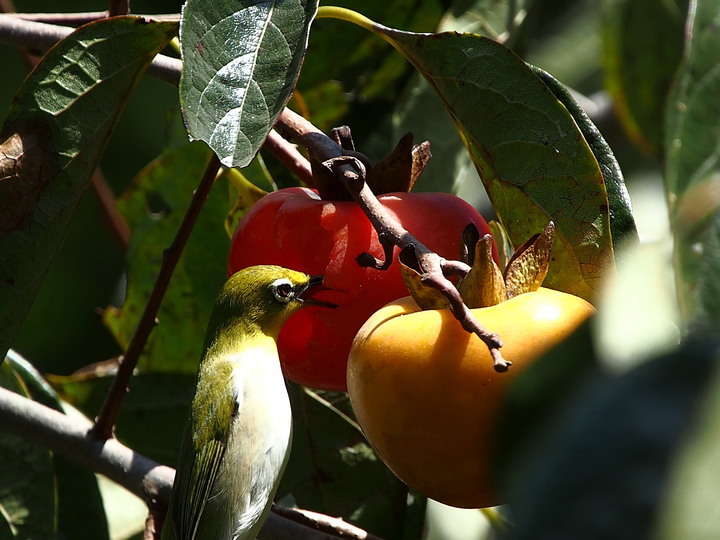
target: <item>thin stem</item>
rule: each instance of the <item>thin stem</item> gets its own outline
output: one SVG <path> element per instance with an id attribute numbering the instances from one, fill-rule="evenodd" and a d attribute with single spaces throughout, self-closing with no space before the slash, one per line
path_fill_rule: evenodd
<path id="1" fill-rule="evenodd" d="M 109 5 L 108 16 L 115 16 L 128 15 L 130 12 L 130 0 L 110 0 Z"/>
<path id="2" fill-rule="evenodd" d="M 106 439 L 112 436 L 113 428 L 123 399 L 133 372 L 145 347 L 150 334 L 156 323 L 156 318 L 163 298 L 167 290 L 172 275 L 202 208 L 209 194 L 220 167 L 220 163 L 214 153 L 194 194 L 189 207 L 172 243 L 164 252 L 161 266 L 153 288 L 135 332 L 124 355 L 118 358 L 118 370 L 112 385 L 108 392 L 105 402 L 93 428 L 92 434 L 101 439 Z"/>
<path id="3" fill-rule="evenodd" d="M 335 6 L 319 6 L 316 16 L 316 19 L 331 18 L 353 23 L 371 32 L 378 33 L 377 30 L 378 24 L 358 12 L 346 8 Z"/>
<path id="4" fill-rule="evenodd" d="M 270 130 L 263 147 L 276 156 L 280 162 L 284 165 L 307 185 L 314 185 L 313 173 L 310 162 L 300 153 L 296 145 L 291 143 L 279 135 L 275 130 Z"/>
<path id="5" fill-rule="evenodd" d="M 358 433 L 363 434 L 362 429 L 358 423 L 354 419 L 347 415 L 313 390 L 306 387 L 302 387 L 304 393 L 312 399 L 326 407 L 337 415 L 348 424 L 355 429 Z"/>
<path id="6" fill-rule="evenodd" d="M 98 11 L 96 12 L 60 13 L 14 13 L 13 15 L 18 18 L 29 21 L 52 24 L 72 26 L 79 26 L 108 16 L 108 11 Z"/>
<path id="7" fill-rule="evenodd" d="M 32 50 L 44 50 L 48 49 L 74 31 L 74 28 L 25 20 L 18 15 L 0 14 L 0 43 Z M 161 55 L 157 55 L 147 69 L 147 74 L 175 86 L 179 85 L 182 63 L 179 59 Z"/>
<path id="8" fill-rule="evenodd" d="M 110 228 L 112 234 L 123 251 L 128 249 L 130 238 L 130 230 L 124 218 L 117 209 L 115 196 L 106 179 L 102 171 L 98 168 L 93 173 L 91 177 L 91 186 L 100 206 L 102 212 Z"/>
<path id="9" fill-rule="evenodd" d="M 95 12 L 55 13 L 12 13 L 15 17 L 30 21 L 71 26 L 78 26 L 108 17 L 108 11 L 97 11 Z M 174 14 L 134 14 L 134 16 L 155 20 L 170 21 L 180 21 L 180 15 L 176 13 Z M 8 0 L 0 0 L 0 7 L 2 2 Z"/>
<path id="10" fill-rule="evenodd" d="M 302 509 L 289 508 L 273 505 L 272 510 L 274 515 L 281 516 L 320 532 L 329 534 L 331 538 L 335 539 L 340 538 L 350 540 L 382 540 L 382 539 L 338 518 L 333 518 L 323 514 Z"/>

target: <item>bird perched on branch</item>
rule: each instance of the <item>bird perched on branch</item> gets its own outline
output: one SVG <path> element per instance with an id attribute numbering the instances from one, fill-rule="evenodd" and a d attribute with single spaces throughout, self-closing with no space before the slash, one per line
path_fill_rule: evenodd
<path id="1" fill-rule="evenodd" d="M 254 540 L 268 513 L 288 458 L 291 439 L 291 409 L 277 351 L 276 341 L 282 325 L 291 314 L 306 304 L 330 304 L 304 297 L 310 288 L 320 283 L 322 279 L 277 266 L 254 266 L 239 271 L 229 278 L 217 300 L 209 323 L 188 425 L 185 432 L 168 512 L 162 535 L 162 540 Z"/>

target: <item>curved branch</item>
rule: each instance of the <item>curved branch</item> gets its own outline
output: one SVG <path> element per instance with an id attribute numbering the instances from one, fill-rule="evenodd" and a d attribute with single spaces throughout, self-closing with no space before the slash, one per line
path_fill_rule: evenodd
<path id="1" fill-rule="evenodd" d="M 169 501 L 172 489 L 174 470 L 135 452 L 114 439 L 100 440 L 89 434 L 93 424 L 81 417 L 71 417 L 4 388 L 0 387 L 0 431 L 10 433 L 40 445 L 77 462 L 91 470 L 107 477 L 142 499 L 151 509 L 161 507 Z M 340 519 L 299 510 L 294 511 L 278 508 L 276 514 L 271 514 L 260 535 L 261 539 L 290 540 L 298 539 L 317 540 L 335 540 L 339 537 L 355 540 L 378 539 Z M 301 521 L 309 524 L 307 515 L 313 515 L 315 525 L 308 526 L 295 521 Z M 297 513 L 305 515 L 301 519 L 297 517 Z"/>
<path id="2" fill-rule="evenodd" d="M 135 452 L 113 439 L 103 441 L 89 435 L 93 424 L 83 419 L 70 417 L 6 389 L 0 387 L 0 425 L 3 431 L 12 433 L 79 462 L 94 471 L 106 476 L 150 504 L 154 504 L 158 499 L 169 500 L 174 474 L 173 469 L 159 464 Z"/>

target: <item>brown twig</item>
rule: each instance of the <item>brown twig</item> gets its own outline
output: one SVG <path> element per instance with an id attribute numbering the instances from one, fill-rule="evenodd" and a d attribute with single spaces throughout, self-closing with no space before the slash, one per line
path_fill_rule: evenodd
<path id="1" fill-rule="evenodd" d="M 74 31 L 73 27 L 37 22 L 23 19 L 20 14 L 0 14 L 0 43 L 31 50 L 44 50 L 48 49 Z M 175 86 L 179 83 L 182 64 L 179 59 L 161 55 L 157 55 L 148 67 L 146 73 L 151 76 Z"/>
<path id="2" fill-rule="evenodd" d="M 124 355 L 118 357 L 118 370 L 92 431 L 93 436 L 103 439 L 111 438 L 116 418 L 133 372 L 144 349 L 150 334 L 156 323 L 157 314 L 175 268 L 199 215 L 202 206 L 207 198 L 220 166 L 219 160 L 213 155 L 194 194 L 189 207 L 171 245 L 164 252 L 161 266 L 152 291 L 134 334 Z"/>
<path id="3" fill-rule="evenodd" d="M 109 185 L 101 169 L 97 168 L 93 173 L 91 177 L 91 186 L 102 212 L 111 232 L 118 244 L 124 252 L 128 249 L 130 238 L 130 230 L 124 218 L 117 209 L 115 195 Z"/>
<path id="4" fill-rule="evenodd" d="M 130 0 L 110 0 L 109 5 L 108 16 L 117 16 L 128 15 L 130 12 Z"/>
<path id="5" fill-rule="evenodd" d="M 364 263 L 382 270 L 389 266 L 393 246 L 413 249 L 417 259 L 421 277 L 424 283 L 438 290 L 447 297 L 453 314 L 467 331 L 474 333 L 487 345 L 494 362 L 494 366 L 497 371 L 506 371 L 510 364 L 501 354 L 502 341 L 499 336 L 485 329 L 474 317 L 462 300 L 456 288 L 446 276 L 466 273 L 470 268 L 457 261 L 448 261 L 429 249 L 400 225 L 384 208 L 365 181 L 365 168 L 361 160 L 345 154 L 340 146 L 301 116 L 286 108 L 281 114 L 275 127 L 280 132 L 308 149 L 314 158 L 332 171 L 342 183 L 367 216 L 378 233 L 378 237 L 385 248 L 385 260 L 363 257 Z"/>
<path id="6" fill-rule="evenodd" d="M 268 135 L 264 143 L 264 148 L 271 152 L 284 165 L 307 185 L 314 185 L 313 175 L 310 162 L 299 152 L 297 146 L 291 143 L 279 135 L 275 130 L 271 130 Z"/>
<path id="7" fill-rule="evenodd" d="M 272 510 L 274 514 L 291 520 L 317 531 L 329 533 L 334 538 L 339 538 L 349 540 L 382 540 L 381 538 L 373 535 L 341 519 L 302 509 L 289 508 L 273 505 Z"/>
<path id="8" fill-rule="evenodd" d="M 12 13 L 14 17 L 29 21 L 69 26 L 79 26 L 101 19 L 108 17 L 108 11 L 97 11 L 93 12 L 55 13 Z M 148 19 L 163 21 L 171 21 L 178 22 L 180 19 L 180 14 L 174 13 L 172 14 L 133 14 L 136 16 Z M 0 7 L 4 2 L 8 2 L 8 0 L 0 0 Z"/>

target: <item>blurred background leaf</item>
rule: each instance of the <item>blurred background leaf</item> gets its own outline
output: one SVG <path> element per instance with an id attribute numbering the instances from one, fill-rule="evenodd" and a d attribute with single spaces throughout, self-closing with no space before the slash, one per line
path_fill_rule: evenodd
<path id="1" fill-rule="evenodd" d="M 677 81 L 667 105 L 665 179 L 670 205 L 670 220 L 675 242 L 675 264 L 679 298 L 684 322 L 711 326 L 717 331 L 720 327 L 720 304 L 716 300 L 720 294 L 717 277 L 720 266 L 720 222 L 718 211 L 720 203 L 720 123 L 714 121 L 720 108 L 720 74 L 717 68 L 719 63 L 720 37 L 716 31 L 720 8 L 715 2 L 693 2 L 688 25 L 685 55 L 679 71 Z"/>
<path id="2" fill-rule="evenodd" d="M 604 0 L 602 26 L 603 64 L 605 71 L 605 85 L 613 99 L 618 116 L 625 130 L 636 145 L 646 152 L 661 155 L 664 144 L 664 120 L 666 99 L 682 56 L 688 0 Z"/>
<path id="3" fill-rule="evenodd" d="M 193 192 L 203 174 L 210 155 L 209 149 L 198 141 L 170 150 L 142 171 L 119 200 L 118 207 L 133 232 L 128 250 L 128 288 L 126 300 L 120 309 L 110 308 L 104 313 L 104 320 L 124 349 L 134 332 L 156 278 L 164 249 L 170 245 L 190 203 Z M 201 354 L 206 325 L 216 297 L 226 278 L 225 262 L 229 241 L 223 223 L 231 204 L 226 182 L 217 182 L 207 200 L 174 274 L 158 316 L 159 324 L 150 337 L 141 359 L 140 369 L 152 371 L 195 373 Z"/>
<path id="4" fill-rule="evenodd" d="M 720 432 L 720 379 L 717 370 L 709 379 L 707 390 L 701 393 L 698 415 L 688 427 L 689 433 L 682 442 L 661 508 L 658 513 L 660 517 L 657 538 L 665 540 L 680 538 L 694 539 L 713 538 L 720 535 L 720 516 L 710 509 L 717 508 L 720 503 L 717 480 L 720 476 L 719 464 Z"/>
<path id="5" fill-rule="evenodd" d="M 660 514 L 677 450 L 690 428 L 717 366 L 717 349 L 713 339 L 696 338 L 688 341 L 676 351 L 648 362 L 619 376 L 600 378 L 586 391 L 579 394 L 558 413 L 551 430 L 538 439 L 528 441 L 523 462 L 517 464 L 516 478 L 522 482 L 514 484 L 512 520 L 517 525 L 509 535 L 510 539 L 605 538 L 628 539 L 651 538 Z"/>

